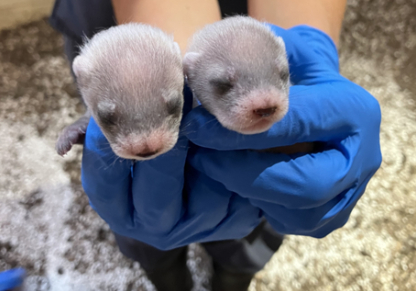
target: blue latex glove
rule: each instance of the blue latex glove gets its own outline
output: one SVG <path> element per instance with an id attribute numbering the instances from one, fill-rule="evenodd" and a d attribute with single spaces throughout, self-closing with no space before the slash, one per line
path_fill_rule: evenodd
<path id="1" fill-rule="evenodd" d="M 109 225 L 112 230 L 122 235 L 127 236 L 146 243 L 163 250 L 171 249 L 192 243 L 226 239 L 242 238 L 250 233 L 259 224 L 262 211 L 250 204 L 249 200 L 230 192 L 220 183 L 212 180 L 203 173 L 192 169 L 185 163 L 189 147 L 187 138 L 181 134 L 175 147 L 170 151 L 152 160 L 133 163 L 128 160 L 120 159 L 115 156 L 101 131 L 92 118 L 87 129 L 82 162 L 82 184 L 93 208 Z M 189 90 L 185 90 L 185 100 L 184 115 L 191 110 L 192 95 Z M 184 186 L 185 176 L 188 182 Z"/>
<path id="2" fill-rule="evenodd" d="M 20 268 L 15 268 L 17 269 L 13 269 L 5 271 L 0 273 L 0 291 L 4 291 L 11 290 L 20 286 L 23 282 L 26 273 L 24 269 Z"/>
<path id="3" fill-rule="evenodd" d="M 381 156 L 379 138 L 381 116 L 379 104 L 368 92 L 340 75 L 336 47 L 330 38 L 322 32 L 307 26 L 300 26 L 287 30 L 275 26 L 271 26 L 276 35 L 282 36 L 286 44 L 290 66 L 291 80 L 294 85 L 290 91 L 288 114 L 265 133 L 253 135 L 242 135 L 225 129 L 205 109 L 198 107 L 188 114 L 185 121 L 189 140 L 200 147 L 188 157 L 192 166 L 225 186 L 228 190 L 249 199 L 252 204 L 262 209 L 265 216 L 277 231 L 283 234 L 292 234 L 322 237 L 345 224 L 353 208 L 363 193 L 369 181 L 381 164 Z M 324 149 L 318 153 L 291 155 L 255 152 L 246 149 L 262 149 L 314 141 L 324 142 Z"/>

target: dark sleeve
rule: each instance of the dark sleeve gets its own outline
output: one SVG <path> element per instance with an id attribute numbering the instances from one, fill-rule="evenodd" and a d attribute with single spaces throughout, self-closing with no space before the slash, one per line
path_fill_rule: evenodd
<path id="1" fill-rule="evenodd" d="M 110 27 L 116 25 L 113 8 L 110 0 L 56 0 L 53 9 L 52 13 L 49 19 L 49 22 L 52 27 L 63 34 L 71 38 L 77 42 L 82 43 L 83 38 L 86 37 L 90 38 L 99 31 Z"/>
<path id="2" fill-rule="evenodd" d="M 248 13 L 247 0 L 218 0 L 219 5 L 221 10 L 221 13 L 222 17 L 230 16 L 238 14 L 239 15 L 247 15 Z"/>

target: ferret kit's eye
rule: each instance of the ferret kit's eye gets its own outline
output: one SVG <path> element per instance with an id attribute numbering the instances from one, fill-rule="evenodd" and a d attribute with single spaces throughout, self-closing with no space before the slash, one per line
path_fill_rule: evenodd
<path id="1" fill-rule="evenodd" d="M 115 115 L 116 109 L 116 105 L 111 102 L 103 101 L 98 103 L 97 108 L 97 113 L 98 117 L 103 125 L 110 126 L 116 125 L 117 120 L 116 119 L 116 113 Z"/>
<path id="2" fill-rule="evenodd" d="M 98 109 L 97 114 L 99 119 L 103 125 L 108 126 L 112 126 L 116 125 L 116 118 L 114 112 L 111 111 L 99 110 Z"/>
<path id="3" fill-rule="evenodd" d="M 234 86 L 230 81 L 222 79 L 214 79 L 210 81 L 210 83 L 214 88 L 217 94 L 222 95 L 223 95 L 229 92 L 233 87 Z"/>
<path id="4" fill-rule="evenodd" d="M 173 98 L 166 102 L 166 106 L 168 114 L 171 115 L 179 115 L 181 111 L 182 107 L 181 100 L 180 98 Z"/>
<path id="5" fill-rule="evenodd" d="M 287 82 L 289 79 L 290 75 L 288 70 L 284 70 L 280 71 L 280 78 L 285 82 Z"/>

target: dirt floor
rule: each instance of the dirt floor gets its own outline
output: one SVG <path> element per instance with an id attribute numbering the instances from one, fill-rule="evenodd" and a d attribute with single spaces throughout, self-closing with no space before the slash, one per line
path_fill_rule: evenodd
<path id="1" fill-rule="evenodd" d="M 30 272 L 24 287 L 27 291 L 43 290 L 119 291 L 154 290 L 138 264 L 123 257 L 118 251 L 111 233 L 106 225 L 91 209 L 80 185 L 80 146 L 63 160 L 54 152 L 54 143 L 59 130 L 82 114 L 83 108 L 73 84 L 67 64 L 62 52 L 62 38 L 43 20 L 11 30 L 0 32 L 0 198 L 0 271 L 17 266 L 24 266 Z M 296 290 L 349 291 L 362 290 L 369 291 L 416 290 L 416 72 L 416 0 L 351 0 L 348 5 L 340 50 L 342 74 L 367 89 L 380 101 L 383 116 L 381 137 L 383 157 L 383 165 L 369 185 L 366 193 L 357 205 L 345 227 L 320 240 L 304 237 L 289 236 L 280 250 L 252 283 L 249 291 L 287 291 Z M 189 254 L 189 264 L 194 276 L 197 291 L 203 291 L 210 273 L 207 255 L 196 245 L 192 245 Z"/>

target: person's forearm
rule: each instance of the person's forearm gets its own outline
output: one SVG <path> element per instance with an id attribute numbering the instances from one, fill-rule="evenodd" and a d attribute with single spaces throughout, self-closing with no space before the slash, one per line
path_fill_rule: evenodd
<path id="1" fill-rule="evenodd" d="M 174 35 L 174 39 L 179 45 L 184 55 L 188 42 L 191 36 L 199 29 L 207 24 L 212 23 L 221 19 L 219 7 L 216 0 L 161 0 L 112 0 L 112 3 L 116 18 L 118 24 L 133 22 L 139 22 L 149 24 L 159 28 L 166 32 Z"/>
<path id="2" fill-rule="evenodd" d="M 328 34 L 334 41 L 338 45 L 339 38 L 345 11 L 347 0 L 248 0 L 248 5 L 249 15 L 261 21 L 265 21 L 279 26 L 285 28 L 289 28 L 294 26 L 303 24 L 311 26 L 321 30 Z"/>

